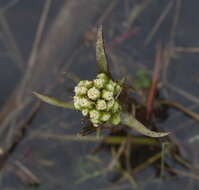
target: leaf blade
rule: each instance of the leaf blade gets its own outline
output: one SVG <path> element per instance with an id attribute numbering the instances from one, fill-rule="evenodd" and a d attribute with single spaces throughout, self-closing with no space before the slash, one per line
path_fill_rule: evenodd
<path id="1" fill-rule="evenodd" d="M 146 136 L 153 137 L 155 138 L 167 136 L 170 133 L 168 132 L 158 132 L 152 131 L 145 127 L 142 123 L 137 120 L 131 115 L 127 113 L 122 113 L 122 123 L 127 126 Z"/>
<path id="2" fill-rule="evenodd" d="M 43 95 L 39 93 L 35 92 L 33 92 L 34 95 L 41 100 L 49 104 L 60 107 L 70 109 L 75 110 L 74 106 L 72 102 L 67 102 L 69 103 L 61 101 L 51 97 Z"/>
<path id="3" fill-rule="evenodd" d="M 108 65 L 105 52 L 103 37 L 102 26 L 100 26 L 97 33 L 96 49 L 96 52 L 97 66 L 100 73 L 104 73 L 108 74 Z"/>

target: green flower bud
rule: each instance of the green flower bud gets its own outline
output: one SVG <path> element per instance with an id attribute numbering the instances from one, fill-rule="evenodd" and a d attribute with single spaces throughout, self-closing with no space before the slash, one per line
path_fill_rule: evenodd
<path id="1" fill-rule="evenodd" d="M 113 93 L 114 89 L 114 86 L 112 84 L 108 83 L 109 84 L 106 84 L 105 88 L 107 89 L 105 90 L 112 91 Z"/>
<path id="2" fill-rule="evenodd" d="M 103 112 L 100 119 L 101 119 L 101 121 L 105 122 L 109 120 L 111 117 L 110 113 L 106 112 Z"/>
<path id="3" fill-rule="evenodd" d="M 74 101 L 74 102 L 79 101 L 81 98 L 79 96 L 75 96 L 73 97 Z"/>
<path id="4" fill-rule="evenodd" d="M 80 110 L 81 108 L 79 104 L 79 102 L 75 101 L 74 102 L 74 106 L 76 110 Z"/>
<path id="5" fill-rule="evenodd" d="M 86 95 L 88 90 L 86 87 L 82 86 L 76 86 L 75 89 L 75 94 L 79 96 L 84 95 Z"/>
<path id="6" fill-rule="evenodd" d="M 87 116 L 89 112 L 89 110 L 87 109 L 83 109 L 82 112 L 83 116 Z"/>
<path id="7" fill-rule="evenodd" d="M 106 82 L 106 80 L 104 79 L 95 79 L 94 82 L 94 86 L 99 89 L 101 89 L 105 86 Z"/>
<path id="8" fill-rule="evenodd" d="M 120 115 L 121 114 L 117 113 L 113 115 L 112 116 L 109 121 L 114 125 L 118 125 L 120 122 Z"/>
<path id="9" fill-rule="evenodd" d="M 115 102 L 114 100 L 111 100 L 107 102 L 107 111 L 111 110 Z"/>
<path id="10" fill-rule="evenodd" d="M 109 80 L 108 84 L 105 86 L 106 90 L 114 92 L 115 87 L 116 85 L 116 83 L 111 80 Z"/>
<path id="11" fill-rule="evenodd" d="M 79 103 L 80 97 L 76 96 L 74 96 L 73 99 L 74 99 L 74 103 L 75 109 L 80 110 L 81 108 L 80 104 Z"/>
<path id="12" fill-rule="evenodd" d="M 97 110 L 105 110 L 107 108 L 106 101 L 101 99 L 99 99 L 98 101 L 97 99 L 97 103 L 96 106 Z"/>
<path id="13" fill-rule="evenodd" d="M 97 75 L 96 78 L 99 79 L 103 79 L 107 81 L 108 79 L 109 81 L 109 78 L 105 73 L 101 73 Z"/>
<path id="14" fill-rule="evenodd" d="M 111 100 L 115 99 L 114 98 L 113 96 L 113 92 L 105 90 L 103 90 L 102 93 L 102 98 L 108 101 Z"/>
<path id="15" fill-rule="evenodd" d="M 92 122 L 94 127 L 98 127 L 100 123 L 100 121 L 95 119 L 91 119 L 91 123 Z"/>
<path id="16" fill-rule="evenodd" d="M 85 81 L 83 80 L 82 80 L 76 85 L 79 86 L 84 86 Z"/>
<path id="17" fill-rule="evenodd" d="M 118 112 L 120 108 L 120 106 L 118 102 L 116 100 L 115 102 L 111 110 L 112 110 L 113 113 Z"/>
<path id="18" fill-rule="evenodd" d="M 93 103 L 89 100 L 86 98 L 80 98 L 78 102 L 79 102 L 80 107 L 85 108 L 92 108 Z"/>
<path id="19" fill-rule="evenodd" d="M 91 119 L 98 120 L 100 118 L 101 114 L 99 111 L 95 110 L 91 110 L 89 113 Z"/>
<path id="20" fill-rule="evenodd" d="M 93 86 L 93 82 L 91 81 L 86 80 L 85 82 L 85 86 L 88 88 L 91 88 Z"/>
<path id="21" fill-rule="evenodd" d="M 91 81 L 85 80 L 83 80 L 79 82 L 78 85 L 79 86 L 83 86 L 87 88 L 91 88 L 93 84 L 93 82 Z"/>
<path id="22" fill-rule="evenodd" d="M 89 89 L 87 93 L 88 98 L 92 100 L 95 100 L 100 97 L 100 92 L 97 88 L 93 87 Z"/>

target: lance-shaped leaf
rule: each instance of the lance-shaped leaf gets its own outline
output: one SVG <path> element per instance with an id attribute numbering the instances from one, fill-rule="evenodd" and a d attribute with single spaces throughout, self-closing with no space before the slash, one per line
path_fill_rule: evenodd
<path id="1" fill-rule="evenodd" d="M 170 133 L 166 132 L 156 132 L 152 131 L 145 127 L 142 123 L 137 120 L 131 115 L 127 113 L 122 113 L 121 116 L 121 120 L 122 124 L 123 124 L 129 127 L 146 136 L 153 137 L 163 137 L 168 135 Z"/>
<path id="2" fill-rule="evenodd" d="M 97 33 L 96 51 L 97 66 L 99 71 L 99 73 L 107 73 L 108 75 L 108 65 L 105 52 L 104 43 L 103 39 L 102 26 L 100 26 Z"/>
<path id="3" fill-rule="evenodd" d="M 58 100 L 54 98 L 49 97 L 38 93 L 37 92 L 33 92 L 33 94 L 39 98 L 41 100 L 49 104 L 60 107 L 70 109 L 75 110 L 74 106 L 72 102 L 65 102 Z"/>

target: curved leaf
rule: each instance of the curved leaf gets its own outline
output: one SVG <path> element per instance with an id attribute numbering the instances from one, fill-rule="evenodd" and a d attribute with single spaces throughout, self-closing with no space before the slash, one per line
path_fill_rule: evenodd
<path id="1" fill-rule="evenodd" d="M 131 115 L 127 113 L 123 113 L 120 115 L 122 115 L 121 117 L 122 121 L 121 119 L 122 124 L 123 124 L 129 127 L 146 136 L 153 137 L 163 137 L 168 135 L 170 133 L 166 132 L 156 132 L 152 131 L 145 127 L 142 123 L 137 120 Z"/>
<path id="2" fill-rule="evenodd" d="M 33 92 L 33 94 L 39 98 L 41 100 L 49 104 L 60 107 L 65 108 L 71 109 L 73 110 L 75 109 L 73 103 L 71 102 L 63 102 L 54 98 L 49 97 L 38 93 L 37 92 Z"/>
<path id="3" fill-rule="evenodd" d="M 107 73 L 108 75 L 108 66 L 105 52 L 104 43 L 103 39 L 102 26 L 100 26 L 97 33 L 96 51 L 97 66 L 100 73 Z"/>

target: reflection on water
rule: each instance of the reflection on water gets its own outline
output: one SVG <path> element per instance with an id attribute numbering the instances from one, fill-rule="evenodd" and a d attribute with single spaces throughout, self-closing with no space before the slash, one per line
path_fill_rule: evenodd
<path id="1" fill-rule="evenodd" d="M 198 111 L 198 62 L 199 56 L 197 47 L 199 43 L 197 22 L 198 14 L 198 2 L 193 0 L 189 1 L 176 0 L 172 2 L 168 0 L 145 2 L 127 0 L 115 3 L 108 3 L 104 0 L 104 4 L 107 4 L 107 9 L 101 8 L 97 9 L 92 3 L 90 14 L 94 14 L 95 22 L 91 19 L 80 23 L 89 27 L 90 38 L 82 39 L 84 29 L 81 30 L 82 34 L 78 36 L 76 30 L 80 28 L 75 23 L 84 19 L 76 14 L 76 18 L 71 21 L 70 31 L 79 37 L 78 42 L 69 39 L 62 44 L 71 42 L 71 52 L 67 48 L 58 50 L 63 59 L 57 58 L 58 63 L 52 63 L 59 72 L 53 76 L 58 77 L 49 79 L 47 73 L 40 83 L 46 84 L 46 88 L 51 88 L 52 81 L 56 81 L 52 94 L 63 99 L 68 99 L 73 95 L 71 90 L 75 84 L 72 78 L 61 73 L 69 71 L 84 79 L 90 79 L 94 77 L 96 72 L 94 47 L 95 23 L 103 21 L 104 25 L 106 43 L 112 45 L 107 47 L 107 52 L 114 75 L 118 76 L 125 75 L 131 80 L 138 69 L 152 70 L 154 65 L 155 47 L 158 40 L 162 43 L 163 49 L 175 44 L 175 50 L 169 60 L 168 50 L 164 52 L 166 57 L 163 62 L 161 80 L 167 89 L 162 92 L 164 96 L 186 106 Z M 2 173 L 1 189 L 29 189 L 29 182 L 33 179 L 25 174 L 26 169 L 41 182 L 38 188 L 42 190 L 69 189 L 117 189 L 130 189 L 131 183 L 127 180 L 114 183 L 109 179 L 111 175 L 96 175 L 78 184 L 79 180 L 96 170 L 103 169 L 105 163 L 109 163 L 109 153 L 105 151 L 99 153 L 95 156 L 88 158 L 89 154 L 99 143 L 79 142 L 47 139 L 39 136 L 41 134 L 50 133 L 62 135 L 76 135 L 85 123 L 79 113 L 49 106 L 43 105 L 29 126 L 23 141 L 18 145 Z M 0 104 L 1 108 L 23 78 L 40 18 L 45 3 L 38 0 L 31 1 L 19 0 L 4 12 L 0 21 L 0 67 Z M 189 144 L 189 139 L 199 132 L 196 124 L 177 112 L 170 111 L 171 117 L 160 126 L 174 133 L 175 141 L 184 151 L 185 155 L 192 155 L 187 157 L 196 167 L 198 156 L 198 151 L 195 147 L 196 142 Z M 148 168 L 137 177 L 142 189 L 174 189 L 179 188 L 186 189 L 197 189 L 198 184 L 195 177 L 187 177 L 181 173 L 177 179 L 171 177 L 164 181 L 151 174 L 152 169 Z M 60 0 L 52 3 L 44 33 L 45 37 L 65 1 Z M 16 160 L 24 164 L 25 170 L 16 165 Z M 8 1 L 2 1 L 1 8 L 8 6 Z M 53 72 L 49 67 L 45 72 Z M 103 164 L 97 157 L 103 158 Z M 57 29 L 57 37 L 61 36 Z M 55 41 L 51 46 L 57 45 Z M 58 69 L 55 64 L 59 65 Z"/>

